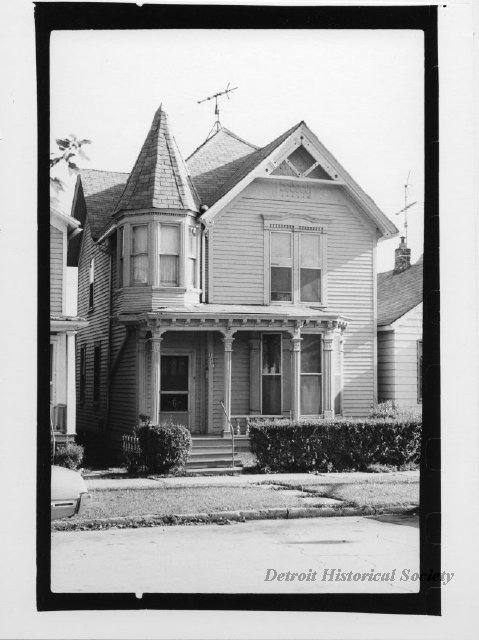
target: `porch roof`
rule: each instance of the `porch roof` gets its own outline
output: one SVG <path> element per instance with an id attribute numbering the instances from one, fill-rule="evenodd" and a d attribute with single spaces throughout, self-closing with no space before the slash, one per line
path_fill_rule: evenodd
<path id="1" fill-rule="evenodd" d="M 154 312 L 149 312 L 137 314 L 122 314 L 117 317 L 120 322 L 163 330 L 199 329 L 206 330 L 234 331 L 243 329 L 254 330 L 269 328 L 289 330 L 299 325 L 314 328 L 336 328 L 344 330 L 350 319 L 337 313 L 328 313 L 321 309 L 297 305 L 241 305 L 205 304 L 177 307 L 163 307 Z"/>

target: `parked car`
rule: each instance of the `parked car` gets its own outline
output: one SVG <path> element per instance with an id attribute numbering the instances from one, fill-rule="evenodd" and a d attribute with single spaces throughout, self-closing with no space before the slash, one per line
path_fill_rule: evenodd
<path id="1" fill-rule="evenodd" d="M 51 468 L 51 520 L 68 517 L 79 514 L 83 511 L 90 496 L 84 480 L 79 472 L 62 467 L 54 465 Z"/>

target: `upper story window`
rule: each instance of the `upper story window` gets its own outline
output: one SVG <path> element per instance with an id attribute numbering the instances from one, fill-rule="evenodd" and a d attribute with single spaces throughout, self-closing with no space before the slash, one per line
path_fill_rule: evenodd
<path id="1" fill-rule="evenodd" d="M 132 236 L 131 244 L 130 267 L 130 285 L 143 285 L 148 284 L 149 261 L 148 256 L 148 227 L 145 223 L 144 225 L 133 226 L 131 230 Z"/>
<path id="2" fill-rule="evenodd" d="M 325 293 L 326 238 L 324 227 L 311 216 L 304 218 L 283 215 L 279 216 L 265 215 L 265 247 L 266 259 L 265 264 L 269 264 L 269 268 L 265 275 L 265 304 L 283 302 L 314 304 L 326 305 Z"/>
<path id="3" fill-rule="evenodd" d="M 89 309 L 93 309 L 94 305 L 94 291 L 95 269 L 95 259 L 91 258 L 90 262 L 89 275 Z"/>
<path id="4" fill-rule="evenodd" d="M 162 224 L 160 228 L 160 284 L 164 286 L 179 286 L 179 270 L 180 248 L 180 227 L 177 225 L 164 225 Z"/>
<path id="5" fill-rule="evenodd" d="M 123 286 L 124 273 L 123 275 L 124 268 L 124 262 L 125 240 L 125 231 L 123 226 L 118 229 L 118 285 L 121 289 Z"/>
<path id="6" fill-rule="evenodd" d="M 189 283 L 195 290 L 198 286 L 198 271 L 197 264 L 198 242 L 198 236 L 196 227 L 188 227 L 188 263 Z"/>

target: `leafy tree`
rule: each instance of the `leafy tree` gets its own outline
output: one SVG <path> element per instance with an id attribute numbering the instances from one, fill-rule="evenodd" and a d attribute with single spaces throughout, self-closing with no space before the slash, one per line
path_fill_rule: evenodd
<path id="1" fill-rule="evenodd" d="M 71 134 L 64 138 L 60 138 L 56 139 L 56 144 L 58 148 L 56 152 L 52 152 L 50 156 L 50 170 L 62 163 L 66 165 L 70 174 L 78 173 L 79 169 L 75 161 L 77 157 L 88 160 L 88 156 L 84 152 L 82 147 L 87 144 L 91 144 L 91 140 L 87 139 L 78 139 L 75 134 Z M 50 184 L 56 192 L 64 190 L 63 183 L 59 177 L 50 175 Z"/>

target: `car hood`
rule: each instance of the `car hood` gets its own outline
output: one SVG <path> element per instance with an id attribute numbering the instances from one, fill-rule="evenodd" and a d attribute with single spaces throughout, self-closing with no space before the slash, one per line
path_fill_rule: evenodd
<path id="1" fill-rule="evenodd" d="M 58 500 L 78 498 L 80 494 L 88 491 L 85 482 L 80 473 L 60 466 L 51 466 L 51 500 Z"/>

